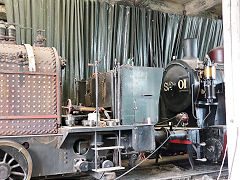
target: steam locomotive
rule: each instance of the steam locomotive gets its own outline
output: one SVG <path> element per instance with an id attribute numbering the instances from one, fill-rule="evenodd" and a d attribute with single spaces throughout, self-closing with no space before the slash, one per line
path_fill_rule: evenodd
<path id="1" fill-rule="evenodd" d="M 99 75 L 98 95 L 99 105 L 113 112 L 112 117 L 120 119 L 123 124 L 149 123 L 154 125 L 154 132 L 157 149 L 166 139 L 170 138 L 158 152 L 162 150 L 170 152 L 186 151 L 189 156 L 190 164 L 194 167 L 194 160 L 213 162 L 216 163 L 221 161 L 223 157 L 223 153 L 226 147 L 226 122 L 225 103 L 224 80 L 224 64 L 223 47 L 218 47 L 210 51 L 204 60 L 200 61 L 197 57 L 198 52 L 197 39 L 193 38 L 184 40 L 184 57 L 181 59 L 174 59 L 169 63 L 165 69 L 158 68 L 136 67 L 128 65 L 124 65 L 119 68 L 117 75 L 112 72 L 103 73 Z M 79 101 L 86 106 L 95 106 L 95 97 L 96 89 L 94 85 L 95 78 L 93 77 L 85 81 L 79 83 Z M 114 91 L 116 81 L 118 85 L 119 91 Z M 118 83 L 116 78 L 119 78 Z"/>
<path id="2" fill-rule="evenodd" d="M 224 81 L 224 68 L 223 47 L 218 47 L 210 51 L 208 56 L 201 62 L 197 57 L 198 50 L 197 45 L 197 39 L 186 39 L 184 42 L 184 52 L 185 56 L 179 60 L 174 60 L 168 64 L 164 71 L 163 75 L 161 93 L 161 116 L 159 124 L 156 128 L 156 142 L 161 143 L 170 133 L 171 135 L 168 145 L 168 150 L 174 151 L 180 150 L 184 147 L 188 152 L 192 167 L 194 164 L 193 155 L 196 155 L 196 160 L 203 161 L 218 162 L 222 160 L 224 150 L 226 147 L 226 121 L 225 104 Z M 174 127 L 178 124 L 182 127 Z"/>
<path id="3" fill-rule="evenodd" d="M 113 171 L 124 169 L 121 160 L 123 155 L 128 158 L 134 160 L 138 152 L 151 151 L 155 149 L 154 132 L 154 126 L 147 121 L 147 117 L 154 122 L 158 122 L 157 111 L 157 106 L 161 85 L 161 69 L 154 68 L 121 67 L 116 65 L 113 71 L 101 75 L 97 72 L 98 64 L 94 63 L 95 75 L 81 90 L 87 99 L 85 106 L 80 104 L 74 105 L 70 99 L 65 106 L 61 106 L 61 70 L 65 67 L 65 62 L 58 54 L 55 48 L 44 47 L 44 39 L 40 30 L 33 46 L 28 44 L 16 45 L 16 31 L 15 26 L 1 22 L 0 27 L 0 146 L 0 179 L 16 180 L 20 179 L 28 180 L 32 177 L 46 177 L 51 175 L 74 174 L 88 173 L 97 178 L 101 178 L 106 175 L 113 176 Z M 140 114 L 131 112 L 132 105 L 136 103 L 136 109 L 132 112 L 144 110 L 146 108 L 143 102 L 147 102 L 152 107 L 140 118 Z M 142 78 L 149 79 L 154 76 L 160 77 L 152 81 L 137 82 Z M 149 87 L 153 84 L 157 84 L 157 89 L 153 90 Z M 129 76 L 134 83 L 134 87 L 129 80 Z M 137 111 L 137 103 L 142 106 Z M 137 77 L 137 72 L 143 76 Z M 94 98 L 94 94 L 101 97 Z M 142 101 L 133 100 L 138 98 Z"/>
<path id="4" fill-rule="evenodd" d="M 16 27 L 0 22 L 0 154 L 0 179 L 21 179 L 28 180 L 33 177 L 67 174 L 74 174 L 89 173 L 96 178 L 100 178 L 108 172 L 124 169 L 121 161 L 123 156 L 127 157 L 133 165 L 139 152 L 152 151 L 157 147 L 155 141 L 160 144 L 165 138 L 170 137 L 168 144 L 187 144 L 195 151 L 198 159 L 205 159 L 217 162 L 220 158 L 224 147 L 223 143 L 225 131 L 223 64 L 217 59 L 211 59 L 217 61 L 214 64 L 208 57 L 202 64 L 196 57 L 196 46 L 185 46 L 186 56 L 181 60 L 174 60 L 166 68 L 136 67 L 128 64 L 121 66 L 116 62 L 113 70 L 105 73 L 98 73 L 98 61 L 91 65 L 95 70 L 95 74 L 90 78 L 84 81 L 76 81 L 78 95 L 76 100 L 68 100 L 65 107 L 61 105 L 61 70 L 66 64 L 58 54 L 55 48 L 44 47 L 44 38 L 39 32 L 34 47 L 28 44 L 16 45 Z M 77 101 L 76 106 L 71 102 Z"/>

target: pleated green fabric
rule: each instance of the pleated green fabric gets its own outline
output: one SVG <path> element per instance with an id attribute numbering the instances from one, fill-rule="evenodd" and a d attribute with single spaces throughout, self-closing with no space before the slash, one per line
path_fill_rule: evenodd
<path id="1" fill-rule="evenodd" d="M 222 20 L 197 17 L 186 17 L 181 15 L 164 13 L 141 7 L 136 7 L 118 4 L 109 4 L 105 2 L 100 2 L 96 0 L 5 0 L 8 22 L 17 24 L 27 27 L 31 27 L 34 29 L 23 29 L 17 28 L 17 43 L 34 43 L 37 29 L 45 29 L 44 35 L 47 38 L 46 45 L 55 47 L 60 55 L 67 60 L 67 66 L 63 71 L 63 103 L 69 98 L 74 98 L 74 77 L 80 80 L 91 76 L 93 72 L 91 67 L 88 67 L 88 63 L 92 63 L 98 59 L 101 72 L 109 71 L 113 67 L 114 58 L 124 64 L 129 59 L 134 59 L 135 65 L 140 66 L 165 67 L 171 60 L 174 55 L 180 58 L 183 56 L 182 43 L 183 38 L 198 38 L 199 52 L 200 61 L 210 49 L 223 44 L 222 31 Z"/>

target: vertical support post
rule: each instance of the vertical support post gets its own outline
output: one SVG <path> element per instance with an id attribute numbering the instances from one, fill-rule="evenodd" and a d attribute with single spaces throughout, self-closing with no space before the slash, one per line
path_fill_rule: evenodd
<path id="1" fill-rule="evenodd" d="M 118 116 L 117 111 L 117 63 L 116 65 L 117 61 L 115 58 L 114 63 L 114 119 L 117 119 L 117 114 Z"/>
<path id="2" fill-rule="evenodd" d="M 95 86 L 96 96 L 96 126 L 98 126 L 98 61 L 95 61 L 95 84 L 96 88 Z"/>
<path id="3" fill-rule="evenodd" d="M 95 87 L 96 101 L 96 126 L 98 126 L 98 61 L 96 60 L 94 64 L 88 64 L 88 66 L 94 66 L 94 70 L 95 72 L 94 71 L 95 75 Z"/>
<path id="4" fill-rule="evenodd" d="M 96 100 L 96 127 L 98 127 L 98 61 L 95 61 L 95 64 L 87 64 L 90 66 L 94 66 L 95 72 L 95 84 Z M 98 154 L 97 147 L 97 132 L 95 129 L 94 135 L 94 139 L 95 155 L 95 168 L 97 171 L 97 158 Z"/>
<path id="5" fill-rule="evenodd" d="M 97 157 L 98 153 L 97 148 L 97 131 L 95 130 L 94 136 L 94 140 L 95 154 L 95 170 L 97 170 Z"/>
<path id="6" fill-rule="evenodd" d="M 117 79 L 118 77 L 117 84 L 117 88 L 118 86 L 117 91 L 118 105 L 117 104 L 118 109 L 117 110 L 118 114 L 118 118 L 119 124 L 120 126 L 121 114 L 121 106 L 120 108 L 121 104 L 121 96 L 120 98 L 121 94 L 121 83 L 120 85 L 121 81 L 120 77 L 121 79 L 120 74 L 120 63 L 118 63 L 117 66 Z"/>
<path id="7" fill-rule="evenodd" d="M 119 161 L 119 165 L 121 168 L 121 150 L 122 149 L 118 148 L 118 154 L 119 158 L 118 156 Z M 119 130 L 118 139 L 118 145 L 120 148 L 121 144 L 121 130 Z"/>
<path id="8" fill-rule="evenodd" d="M 240 131 L 239 133 L 240 125 L 239 115 L 240 99 L 240 92 L 239 94 L 240 85 L 239 81 L 240 73 L 239 69 L 240 65 L 240 50 L 239 52 L 240 44 L 240 9 L 239 0 L 224 0 L 222 5 L 223 11 L 223 23 L 224 45 L 224 57 L 225 61 L 224 65 L 225 81 L 226 110 L 227 132 L 228 154 L 228 163 L 229 177 L 227 178 L 234 180 L 239 178 L 240 156 Z"/>
<path id="9" fill-rule="evenodd" d="M 98 127 L 98 61 L 95 61 L 95 84 L 96 88 L 95 86 L 96 96 L 96 127 Z M 95 169 L 97 169 L 97 157 L 98 153 L 97 148 L 97 132 L 95 129 L 95 144 L 94 142 L 95 148 Z"/>

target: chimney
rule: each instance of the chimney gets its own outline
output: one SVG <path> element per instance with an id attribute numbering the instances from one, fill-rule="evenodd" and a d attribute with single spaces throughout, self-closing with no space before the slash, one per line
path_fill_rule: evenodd
<path id="1" fill-rule="evenodd" d="M 183 48 L 184 52 L 184 56 L 183 59 L 193 59 L 198 58 L 198 49 L 197 38 L 187 38 L 189 39 L 185 39 L 183 40 L 184 50 Z"/>

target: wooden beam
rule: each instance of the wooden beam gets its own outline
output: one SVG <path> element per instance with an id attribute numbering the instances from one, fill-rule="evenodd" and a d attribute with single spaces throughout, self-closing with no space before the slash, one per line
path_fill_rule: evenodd
<path id="1" fill-rule="evenodd" d="M 184 8 L 186 11 L 186 15 L 197 15 L 203 12 L 204 11 L 222 3 L 222 0 L 193 0 L 189 2 L 185 4 L 184 3 Z"/>
<path id="2" fill-rule="evenodd" d="M 240 92 L 239 94 L 240 86 L 240 80 L 239 82 L 240 73 L 239 69 L 240 65 L 240 50 L 239 52 L 240 44 L 240 9 L 239 0 L 224 0 L 222 8 L 223 8 L 223 23 L 224 45 L 224 57 L 225 61 L 224 65 L 225 77 L 226 106 L 227 131 L 228 159 L 229 175 L 228 179 L 236 180 L 239 179 L 240 155 L 240 120 L 239 116 L 240 104 Z"/>

